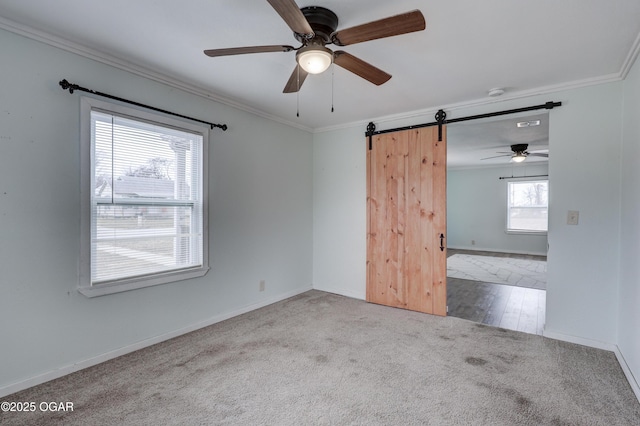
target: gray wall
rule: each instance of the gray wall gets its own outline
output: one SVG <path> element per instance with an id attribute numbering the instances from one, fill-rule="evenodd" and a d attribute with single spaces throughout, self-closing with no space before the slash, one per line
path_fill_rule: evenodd
<path id="1" fill-rule="evenodd" d="M 69 369 L 80 363 L 103 358 L 312 288 L 312 134 L 252 115 L 0 29 L 0 51 L 2 55 L 0 98 L 0 357 L 0 392 L 8 391 L 37 377 Z M 78 281 L 80 190 L 79 147 L 80 92 L 70 95 L 57 86 L 62 77 L 80 85 L 199 118 L 227 124 L 229 131 L 213 130 L 210 148 L 210 272 L 202 278 L 89 299 L 76 291 Z M 266 291 L 258 292 L 260 280 L 266 280 Z"/>
<path id="2" fill-rule="evenodd" d="M 546 175 L 549 167 L 545 164 L 536 165 L 532 164 L 521 164 L 516 167 L 507 166 L 501 167 L 488 167 L 468 169 L 449 169 L 447 173 L 447 229 L 448 247 L 452 248 L 547 255 L 547 235 L 539 235 L 506 233 L 507 180 L 500 180 L 499 177 L 510 176 Z"/>
<path id="3" fill-rule="evenodd" d="M 364 134 L 365 126 L 329 132 L 318 133 L 314 135 L 314 192 L 314 220 L 314 259 L 313 278 L 314 288 L 361 299 L 365 298 L 364 288 L 366 277 L 366 144 Z"/>
<path id="4" fill-rule="evenodd" d="M 619 292 L 618 323 L 618 343 L 626 361 L 637 379 L 640 380 L 640 264 L 639 260 L 640 256 L 640 169 L 639 165 L 640 157 L 640 64 L 637 60 L 624 84 L 623 105 L 624 110 L 623 121 L 623 138 L 621 186 L 622 199 L 621 220 L 621 254 L 620 258 L 621 270 Z"/>

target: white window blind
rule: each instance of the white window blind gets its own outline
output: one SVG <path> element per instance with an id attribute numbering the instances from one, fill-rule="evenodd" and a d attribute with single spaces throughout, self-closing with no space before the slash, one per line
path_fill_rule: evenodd
<path id="1" fill-rule="evenodd" d="M 530 181 L 508 182 L 507 232 L 519 232 L 540 233 L 547 232 L 548 226 L 548 180 L 537 180 L 535 181 Z"/>
<path id="2" fill-rule="evenodd" d="M 203 134 L 93 108 L 90 113 L 92 153 L 91 234 L 91 286 L 158 276 L 178 271 L 203 267 L 204 220 L 203 215 Z"/>

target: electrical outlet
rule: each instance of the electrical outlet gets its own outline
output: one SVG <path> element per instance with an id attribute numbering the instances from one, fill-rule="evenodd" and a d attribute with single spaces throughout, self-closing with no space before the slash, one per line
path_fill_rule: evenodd
<path id="1" fill-rule="evenodd" d="M 259 284 L 259 290 L 260 292 L 265 291 L 265 280 L 261 280 Z"/>
<path id="2" fill-rule="evenodd" d="M 475 240 L 471 240 L 471 244 L 472 246 L 476 244 L 476 241 Z"/>
<path id="3" fill-rule="evenodd" d="M 568 211 L 567 218 L 567 224 L 570 225 L 578 225 L 579 221 L 579 212 L 577 211 Z"/>

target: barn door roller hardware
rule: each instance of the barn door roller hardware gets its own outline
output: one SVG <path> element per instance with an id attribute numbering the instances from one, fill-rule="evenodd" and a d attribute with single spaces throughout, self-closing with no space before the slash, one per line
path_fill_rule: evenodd
<path id="1" fill-rule="evenodd" d="M 369 139 L 369 150 L 372 150 L 372 138 L 376 128 L 375 124 L 372 122 L 370 122 L 367 126 L 367 133 L 366 133 Z"/>
<path id="2" fill-rule="evenodd" d="M 205 121 L 195 118 L 175 113 L 165 110 L 144 104 L 118 97 L 82 87 L 76 84 L 69 83 L 66 79 L 62 79 L 59 83 L 63 90 L 68 90 L 70 94 L 73 94 L 75 90 L 81 91 L 104 97 L 118 101 L 149 109 L 166 114 L 198 122 L 209 125 L 212 129 L 216 127 L 221 129 L 225 132 L 228 128 L 226 124 L 217 124 Z"/>
<path id="3" fill-rule="evenodd" d="M 436 121 L 428 123 L 421 124 L 385 130 L 375 131 L 375 126 L 371 121 L 367 127 L 366 137 L 369 137 L 369 149 L 372 150 L 372 144 L 371 142 L 372 136 L 380 134 L 389 133 L 426 127 L 437 126 L 439 127 L 439 141 L 442 141 L 442 126 L 448 124 L 498 116 L 538 110 L 543 109 L 551 109 L 562 106 L 562 102 L 556 102 L 550 101 L 543 104 L 520 108 L 489 113 L 451 119 L 446 120 L 446 114 L 441 108 L 435 115 Z"/>
<path id="4" fill-rule="evenodd" d="M 441 108 L 435 115 L 436 122 L 438 126 L 438 141 L 442 141 L 442 127 L 446 122 L 446 114 Z"/>

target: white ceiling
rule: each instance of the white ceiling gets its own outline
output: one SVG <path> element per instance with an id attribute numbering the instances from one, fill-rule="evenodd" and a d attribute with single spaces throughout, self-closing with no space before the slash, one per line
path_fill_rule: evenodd
<path id="1" fill-rule="evenodd" d="M 0 27 L 38 38 L 131 70 L 304 129 L 322 130 L 420 111 L 488 102 L 487 90 L 497 87 L 505 88 L 507 98 L 600 82 L 620 80 L 635 59 L 640 41 L 640 0 L 539 0 L 535 1 L 483 0 L 422 1 L 418 0 L 297 0 L 299 7 L 315 5 L 332 9 L 340 19 L 338 30 L 420 8 L 428 25 L 425 31 L 348 46 L 344 50 L 392 74 L 394 78 L 381 86 L 376 86 L 339 67 L 335 67 L 333 93 L 335 112 L 331 113 L 332 97 L 332 72 L 309 76 L 299 94 L 283 94 L 282 90 L 295 66 L 295 52 L 269 53 L 211 58 L 203 54 L 203 49 L 278 44 L 300 46 L 288 27 L 266 0 L 192 0 L 181 2 L 170 0 L 113 0 L 98 2 L 83 0 L 30 1 L 20 0 L 1 0 L 0 5 Z M 484 141 L 491 153 L 503 141 L 508 146 L 512 139 L 495 136 Z M 73 83 L 100 91 L 100 83 L 87 75 L 85 79 Z M 299 101 L 300 117 L 295 116 Z"/>

